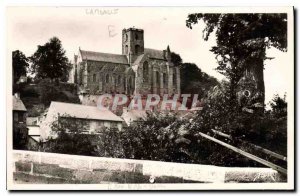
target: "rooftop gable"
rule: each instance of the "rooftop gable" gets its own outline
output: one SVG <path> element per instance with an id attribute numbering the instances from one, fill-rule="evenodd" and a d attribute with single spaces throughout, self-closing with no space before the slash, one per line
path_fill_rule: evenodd
<path id="1" fill-rule="evenodd" d="M 14 96 L 13 97 L 13 110 L 16 111 L 25 111 L 23 112 L 27 111 L 27 110 L 21 99 L 17 98 Z"/>
<path id="2" fill-rule="evenodd" d="M 50 111 L 51 109 L 51 113 L 55 113 L 61 115 L 66 115 L 72 117 L 70 118 L 89 119 L 94 120 L 113 121 L 117 121 L 122 122 L 123 120 L 119 117 L 107 109 L 99 109 L 98 107 L 85 105 L 68 103 L 58 102 L 51 102 L 51 104 L 49 110 Z"/>

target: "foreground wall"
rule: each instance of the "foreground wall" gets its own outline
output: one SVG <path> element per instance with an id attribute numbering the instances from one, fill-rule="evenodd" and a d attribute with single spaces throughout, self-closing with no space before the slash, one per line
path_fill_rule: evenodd
<path id="1" fill-rule="evenodd" d="M 186 183 L 197 183 L 216 182 L 220 183 L 233 182 L 277 182 L 282 180 L 278 172 L 269 168 L 251 168 L 219 167 L 210 165 L 188 164 L 138 160 L 94 157 L 38 152 L 13 150 L 13 160 L 12 164 L 14 169 L 14 179 L 15 183 L 75 183 L 87 183 L 91 184 L 108 183 Z"/>

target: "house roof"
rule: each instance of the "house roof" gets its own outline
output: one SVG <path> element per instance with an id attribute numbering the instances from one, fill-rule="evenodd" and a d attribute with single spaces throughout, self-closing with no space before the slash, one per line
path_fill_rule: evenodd
<path id="1" fill-rule="evenodd" d="M 50 106 L 49 111 L 51 110 L 61 115 L 66 115 L 72 117 L 70 118 L 90 119 L 96 120 L 117 121 L 123 121 L 122 119 L 107 109 L 100 109 L 94 106 L 89 106 L 85 105 L 68 103 L 58 102 L 54 102 L 52 101 Z"/>
<path id="2" fill-rule="evenodd" d="M 167 59 L 165 58 L 163 50 L 159 50 L 146 48 L 144 50 L 144 54 L 150 56 L 148 57 L 158 59 L 165 60 Z"/>
<path id="3" fill-rule="evenodd" d="M 80 50 L 82 59 L 85 59 L 95 61 L 108 62 L 124 64 L 128 64 L 128 61 L 126 55 L 115 54 L 105 53 L 89 51 Z"/>
<path id="4" fill-rule="evenodd" d="M 122 117 L 128 126 L 131 122 L 135 121 L 144 120 L 145 120 L 147 116 L 147 114 L 145 110 L 127 110 L 129 111 L 124 111 L 122 115 Z"/>
<path id="5" fill-rule="evenodd" d="M 27 117 L 26 120 L 26 124 L 30 126 L 31 125 L 37 125 L 39 120 L 39 117 Z"/>
<path id="6" fill-rule="evenodd" d="M 26 108 L 23 103 L 21 99 L 17 98 L 14 96 L 13 97 L 13 110 L 16 111 L 27 111 Z"/>

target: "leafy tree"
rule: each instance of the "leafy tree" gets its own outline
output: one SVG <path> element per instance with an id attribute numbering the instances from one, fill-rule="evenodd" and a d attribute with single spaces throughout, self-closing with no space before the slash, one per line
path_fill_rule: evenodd
<path id="1" fill-rule="evenodd" d="M 63 114 L 59 116 L 57 120 L 53 122 L 51 126 L 52 130 L 57 136 L 56 138 L 49 138 L 46 146 L 44 147 L 46 151 L 57 153 L 69 154 L 84 155 L 89 155 L 87 156 L 95 155 L 95 149 L 91 142 L 90 138 L 89 138 L 88 134 L 84 134 L 85 131 L 87 131 L 87 121 L 83 120 L 79 120 Z"/>
<path id="2" fill-rule="evenodd" d="M 197 94 L 201 97 L 203 97 L 206 95 L 210 88 L 215 86 L 219 83 L 218 82 L 216 78 L 210 76 L 204 72 L 202 72 L 200 68 L 195 64 L 191 63 L 184 63 L 180 65 L 181 83 L 181 92 L 187 94 Z"/>
<path id="3" fill-rule="evenodd" d="M 49 78 L 53 80 L 54 79 L 63 81 L 67 81 L 68 77 L 68 73 L 71 67 L 71 64 L 66 56 L 65 51 L 62 46 L 61 42 L 57 37 L 53 37 L 48 42 L 43 45 L 39 45 L 37 50 L 30 58 L 30 59 L 32 63 L 32 73 L 36 75 L 34 76 L 37 78 Z"/>
<path id="4" fill-rule="evenodd" d="M 140 159 L 147 160 L 165 161 L 174 162 L 187 162 L 191 160 L 186 146 L 191 142 L 188 139 L 184 138 L 178 133 L 178 129 L 182 122 L 178 120 L 174 114 L 170 113 L 148 113 L 146 120 L 135 124 L 131 125 L 122 132 L 122 141 L 124 150 L 124 154 L 126 158 Z"/>
<path id="5" fill-rule="evenodd" d="M 287 14 L 207 14 L 198 13 L 188 15 L 188 18 L 186 22 L 187 27 L 192 29 L 192 26 L 202 20 L 206 26 L 203 32 L 203 39 L 207 41 L 211 33 L 215 31 L 217 39 L 217 46 L 212 47 L 211 51 L 215 54 L 219 65 L 216 69 L 230 79 L 230 92 L 231 100 L 235 99 L 237 85 L 244 73 L 246 69 L 250 70 L 257 81 L 258 91 L 261 94 L 259 102 L 263 105 L 265 96 L 264 95 L 265 91 L 263 75 L 264 64 L 264 60 L 267 59 L 266 54 L 266 49 L 272 46 L 282 51 L 287 51 Z"/>
<path id="6" fill-rule="evenodd" d="M 276 94 L 270 103 L 271 109 L 272 107 L 272 112 L 275 116 L 280 117 L 286 117 L 287 115 L 287 107 L 286 96 L 285 94 L 283 98 L 282 98 L 277 94 Z"/>
<path id="7" fill-rule="evenodd" d="M 176 66 L 178 66 L 182 64 L 182 59 L 180 55 L 174 52 L 171 52 L 171 59 L 172 63 Z"/>
<path id="8" fill-rule="evenodd" d="M 95 151 L 96 151 L 97 156 L 104 157 L 124 158 L 124 152 L 122 140 L 122 132 L 121 132 L 116 128 L 109 128 L 103 127 L 92 137 L 94 137 L 93 141 L 94 141 L 96 147 Z"/>
<path id="9" fill-rule="evenodd" d="M 13 51 L 12 54 L 13 72 L 13 79 L 14 83 L 21 77 L 19 76 L 26 75 L 27 71 L 27 69 L 29 66 L 28 59 L 21 51 L 17 50 L 15 51 Z"/>
<path id="10" fill-rule="evenodd" d="M 22 124 L 17 122 L 13 122 L 13 149 L 24 150 L 28 149 L 27 148 L 28 138 L 28 130 L 25 124 Z"/>
<path id="11" fill-rule="evenodd" d="M 71 103 L 80 103 L 80 101 L 77 95 L 73 93 L 73 94 L 69 91 L 68 91 L 59 83 L 53 83 L 48 79 L 43 79 L 39 81 L 40 97 L 40 101 L 47 107 L 50 105 L 51 101 L 55 101 Z"/>

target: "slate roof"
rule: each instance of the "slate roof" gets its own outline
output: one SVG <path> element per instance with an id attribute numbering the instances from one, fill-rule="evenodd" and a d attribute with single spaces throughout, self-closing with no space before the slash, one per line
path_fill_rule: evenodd
<path id="1" fill-rule="evenodd" d="M 166 60 L 165 56 L 164 58 L 164 54 L 163 50 L 159 50 L 147 48 L 144 49 L 144 54 L 147 55 L 149 55 L 150 58 L 160 59 L 162 60 Z"/>
<path id="2" fill-rule="evenodd" d="M 73 118 L 87 119 L 100 120 L 115 121 L 119 121 L 119 122 L 123 121 L 122 119 L 107 109 L 100 109 L 94 106 L 89 106 L 78 104 L 67 103 L 59 102 L 54 102 L 52 101 L 50 106 L 49 111 L 52 110 L 51 112 L 59 113 L 61 115 L 67 115 Z"/>
<path id="3" fill-rule="evenodd" d="M 26 108 L 23 103 L 21 99 L 17 98 L 14 96 L 13 97 L 13 110 L 16 111 L 27 111 Z"/>
<path id="4" fill-rule="evenodd" d="M 128 64 L 128 61 L 126 55 L 122 55 L 116 54 L 105 53 L 89 51 L 80 50 L 82 59 L 85 60 L 85 59 L 95 61 L 108 62 L 124 64 Z"/>

